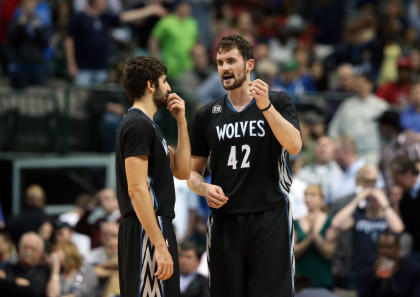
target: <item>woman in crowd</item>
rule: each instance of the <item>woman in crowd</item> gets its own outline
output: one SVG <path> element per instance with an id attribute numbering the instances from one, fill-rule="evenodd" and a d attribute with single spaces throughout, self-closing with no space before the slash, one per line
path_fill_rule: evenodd
<path id="1" fill-rule="evenodd" d="M 322 190 L 319 185 L 310 185 L 305 189 L 304 196 L 305 203 L 308 209 L 308 214 L 298 220 L 294 221 L 295 236 L 296 242 L 295 246 L 296 264 L 296 276 L 305 276 L 311 279 L 313 286 L 318 287 L 332 288 L 333 284 L 332 265 L 331 259 L 335 249 L 334 243 L 327 240 L 327 233 L 331 224 L 332 218 L 326 212 Z"/>
<path id="2" fill-rule="evenodd" d="M 96 296 L 98 289 L 98 279 L 92 267 L 83 263 L 83 259 L 76 246 L 70 242 L 57 242 L 54 246 L 50 261 L 51 269 L 51 277 L 47 286 L 47 297 L 89 297 Z"/>

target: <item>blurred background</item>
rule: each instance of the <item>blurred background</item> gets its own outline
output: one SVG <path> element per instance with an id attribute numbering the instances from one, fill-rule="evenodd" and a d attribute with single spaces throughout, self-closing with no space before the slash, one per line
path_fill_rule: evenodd
<path id="1" fill-rule="evenodd" d="M 117 236 L 120 217 L 115 191 L 114 153 L 116 129 L 129 103 L 119 81 L 126 57 L 152 55 L 160 58 L 167 66 L 170 85 L 186 102 L 189 124 L 199 107 L 225 94 L 215 66 L 216 45 L 222 36 L 235 33 L 246 37 L 254 47 L 256 66 L 251 78 L 260 78 L 270 85 L 271 90 L 287 92 L 296 104 L 300 120 L 303 143 L 302 153 L 289 159 L 294 177 L 290 198 L 293 208 L 296 237 L 296 296 L 420 296 L 420 233 L 419 229 L 420 194 L 420 0 L 295 0 L 249 1 L 191 0 L 186 1 L 132 0 L 0 0 L 0 262 L 0 290 L 4 296 L 118 296 Z M 183 296 L 208 296 L 205 252 L 208 209 L 204 198 L 191 193 L 184 181 L 175 180 L 177 198 L 174 224 L 180 245 L 181 289 Z M 176 122 L 162 109 L 155 118 L 170 144 L 176 144 Z"/>

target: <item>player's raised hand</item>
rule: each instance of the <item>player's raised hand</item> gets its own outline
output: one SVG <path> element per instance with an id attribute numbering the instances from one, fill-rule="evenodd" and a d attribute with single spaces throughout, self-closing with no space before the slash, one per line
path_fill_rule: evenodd
<path id="1" fill-rule="evenodd" d="M 185 122 L 186 122 L 185 115 L 185 104 L 184 100 L 175 93 L 172 93 L 168 95 L 167 102 L 167 108 L 178 123 L 179 124 Z"/>
<path id="2" fill-rule="evenodd" d="M 173 261 L 171 256 L 167 248 L 166 247 L 158 248 L 156 246 L 155 251 L 155 258 L 157 262 L 157 269 L 155 273 L 153 274 L 160 280 L 166 280 L 170 278 L 172 276 L 173 272 Z"/>
<path id="3" fill-rule="evenodd" d="M 259 109 L 263 109 L 267 107 L 270 103 L 268 92 L 269 92 L 269 85 L 260 79 L 257 79 L 249 83 L 249 95 L 255 98 L 256 99 L 256 103 Z"/>
<path id="4" fill-rule="evenodd" d="M 225 195 L 221 187 L 216 185 L 208 184 L 206 189 L 205 196 L 207 202 L 209 207 L 218 209 L 228 202 L 229 198 L 225 196 Z"/>

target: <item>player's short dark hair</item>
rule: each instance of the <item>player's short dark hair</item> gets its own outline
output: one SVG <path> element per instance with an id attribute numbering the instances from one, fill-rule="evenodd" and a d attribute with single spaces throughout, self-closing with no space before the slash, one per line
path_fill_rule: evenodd
<path id="1" fill-rule="evenodd" d="M 249 41 L 246 40 L 246 39 L 239 35 L 235 34 L 234 34 L 223 36 L 217 46 L 217 52 L 225 51 L 230 50 L 236 47 L 238 49 L 242 56 L 245 61 L 250 60 L 248 59 L 253 59 L 253 48 Z"/>
<path id="2" fill-rule="evenodd" d="M 390 168 L 393 173 L 403 174 L 407 173 L 411 173 L 415 175 L 417 175 L 419 172 L 416 161 L 411 159 L 407 156 L 403 155 L 398 155 L 392 159 L 390 164 Z"/>
<path id="3" fill-rule="evenodd" d="M 194 250 L 196 256 L 199 262 L 204 252 L 204 250 L 192 241 L 185 241 L 180 244 L 180 252 L 184 251 L 193 250 Z"/>
<path id="4" fill-rule="evenodd" d="M 135 58 L 130 58 L 126 61 L 122 76 L 122 83 L 129 100 L 132 104 L 135 99 L 142 97 L 144 95 L 148 80 L 157 87 L 159 86 L 159 78 L 163 75 L 167 75 L 167 69 L 160 60 L 154 57 L 144 56 L 140 56 Z"/>

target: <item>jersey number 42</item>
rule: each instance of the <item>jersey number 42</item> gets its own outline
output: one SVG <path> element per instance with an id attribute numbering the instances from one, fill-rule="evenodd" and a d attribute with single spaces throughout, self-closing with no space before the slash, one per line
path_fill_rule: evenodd
<path id="1" fill-rule="evenodd" d="M 241 162 L 240 168 L 249 168 L 250 166 L 249 157 L 251 150 L 250 146 L 246 144 L 245 144 L 241 146 L 241 150 L 243 154 L 242 164 Z M 237 158 L 237 147 L 235 146 L 231 146 L 230 154 L 229 155 L 227 165 L 232 167 L 233 170 L 236 170 L 238 161 Z"/>

